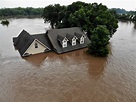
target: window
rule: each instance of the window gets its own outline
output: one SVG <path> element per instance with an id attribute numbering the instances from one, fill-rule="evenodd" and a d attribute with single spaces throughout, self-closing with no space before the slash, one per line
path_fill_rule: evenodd
<path id="1" fill-rule="evenodd" d="M 72 40 L 72 46 L 76 45 L 76 39 L 74 37 Z"/>
<path id="2" fill-rule="evenodd" d="M 67 47 L 67 43 L 64 43 L 63 46 L 63 48 Z"/>
<path id="3" fill-rule="evenodd" d="M 67 40 L 65 38 L 62 42 L 62 46 L 63 48 L 67 47 Z"/>
<path id="4" fill-rule="evenodd" d="M 80 40 L 80 44 L 83 44 L 84 42 L 84 37 L 81 37 Z"/>
<path id="5" fill-rule="evenodd" d="M 81 44 L 83 44 L 84 43 L 83 39 L 80 43 Z"/>
<path id="6" fill-rule="evenodd" d="M 38 44 L 39 43 L 35 42 L 35 48 L 38 48 Z"/>

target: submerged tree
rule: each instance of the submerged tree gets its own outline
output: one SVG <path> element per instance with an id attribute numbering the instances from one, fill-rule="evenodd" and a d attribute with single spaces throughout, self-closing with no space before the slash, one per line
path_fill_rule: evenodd
<path id="1" fill-rule="evenodd" d="M 7 25 L 8 26 L 9 25 L 9 21 L 6 19 L 7 20 L 2 20 L 1 23 L 3 25 Z"/>
<path id="2" fill-rule="evenodd" d="M 118 27 L 117 22 L 118 24 L 118 22 L 114 14 L 105 6 L 100 3 L 100 4 L 95 3 L 89 4 L 91 3 L 86 3 L 78 1 L 79 2 L 75 2 L 70 5 L 64 7 L 59 5 L 57 8 L 56 5 L 50 5 L 44 8 L 43 19 L 44 17 L 45 22 L 50 22 L 51 26 L 54 27 L 58 28 L 73 27 L 77 26 L 83 28 L 81 29 L 87 32 L 87 35 L 91 41 L 91 45 L 90 43 L 88 47 L 90 52 L 90 53 L 99 56 L 106 56 L 108 53 L 107 44 L 108 44 L 110 39 L 115 32 Z M 102 46 L 100 46 L 100 43 L 102 43 Z M 104 25 L 102 26 L 97 26 L 99 25 Z M 95 38 L 96 36 L 97 38 L 97 39 Z"/>
<path id="3" fill-rule="evenodd" d="M 89 53 L 90 53 L 96 56 L 107 56 L 109 52 L 108 46 L 110 38 L 110 33 L 106 26 L 100 25 L 98 25 L 92 32 L 92 36 L 90 37 L 91 43 L 89 45 L 89 50 L 88 48 Z"/>

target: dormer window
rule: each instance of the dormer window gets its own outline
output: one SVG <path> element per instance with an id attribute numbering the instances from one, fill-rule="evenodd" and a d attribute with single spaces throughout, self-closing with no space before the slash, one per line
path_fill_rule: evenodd
<path id="1" fill-rule="evenodd" d="M 67 47 L 67 40 L 65 38 L 62 42 L 62 46 L 63 48 Z"/>
<path id="2" fill-rule="evenodd" d="M 76 37 L 73 37 L 72 42 L 72 46 L 76 45 L 76 39 L 77 41 Z"/>
<path id="3" fill-rule="evenodd" d="M 76 40 L 78 39 L 75 35 L 69 34 L 68 34 L 66 36 L 69 40 L 69 41 L 73 47 L 74 46 L 76 45 Z"/>
<path id="4" fill-rule="evenodd" d="M 77 37 L 80 44 L 84 44 L 84 40 L 85 41 L 84 39 L 86 38 L 86 35 L 84 34 L 75 33 L 75 34 Z"/>
<path id="5" fill-rule="evenodd" d="M 60 44 L 61 44 L 63 48 L 67 47 L 67 43 L 68 39 L 67 38 L 60 35 L 59 34 L 57 38 Z"/>
<path id="6" fill-rule="evenodd" d="M 83 44 L 84 43 L 84 39 L 83 35 L 80 39 L 80 44 Z"/>

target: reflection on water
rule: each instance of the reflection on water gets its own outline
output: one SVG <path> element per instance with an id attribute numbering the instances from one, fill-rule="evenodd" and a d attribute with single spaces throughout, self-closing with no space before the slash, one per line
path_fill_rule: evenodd
<path id="1" fill-rule="evenodd" d="M 91 56 L 86 53 L 86 50 L 88 49 L 83 49 L 75 51 L 74 51 L 67 53 L 59 55 L 54 52 L 43 53 L 34 55 L 27 57 L 23 58 L 30 63 L 35 66 L 39 66 L 38 67 L 43 65 L 44 63 L 44 61 L 46 61 L 50 59 L 51 61 L 58 60 L 62 63 L 64 63 L 66 65 L 68 64 L 69 60 L 72 61 L 77 64 L 83 63 L 87 65 L 88 71 L 92 76 L 96 76 L 101 74 L 105 66 L 106 58 L 96 57 Z M 99 65 L 98 63 L 99 61 Z"/>
<path id="2" fill-rule="evenodd" d="M 42 19 L 9 19 L 11 23 L 8 27 L 2 26 L 0 24 L 0 102 L 136 102 L 136 57 L 136 30 L 133 23 L 119 22 L 119 27 L 116 33 L 113 37 L 110 42 L 111 52 L 107 58 L 100 58 L 89 55 L 86 52 L 87 49 L 83 49 L 62 54 L 59 55 L 53 52 L 43 53 L 24 58 L 21 58 L 18 52 L 14 48 L 12 40 L 12 36 L 17 36 L 20 31 L 24 28 L 29 32 L 32 33 L 44 32 L 45 29 L 48 29 L 48 24 L 44 24 Z"/>
<path id="3" fill-rule="evenodd" d="M 47 54 L 43 53 L 39 54 L 38 54 L 27 57 L 24 57 L 24 59 L 35 66 L 41 66 L 42 65 L 44 60 L 47 58 Z"/>
<path id="4" fill-rule="evenodd" d="M 7 26 L 7 28 L 9 24 L 2 24 L 3 26 Z"/>
<path id="5" fill-rule="evenodd" d="M 135 21 L 134 27 L 136 30 L 136 23 Z"/>

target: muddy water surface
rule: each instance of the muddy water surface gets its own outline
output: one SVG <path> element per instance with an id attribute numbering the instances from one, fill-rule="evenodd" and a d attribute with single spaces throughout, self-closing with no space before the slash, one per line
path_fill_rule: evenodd
<path id="1" fill-rule="evenodd" d="M 10 23 L 9 27 L 0 25 L 0 102 L 136 102 L 136 29 L 134 29 L 134 24 L 125 22 L 119 22 L 119 27 L 117 31 L 113 37 L 110 42 L 111 52 L 107 58 L 99 58 L 87 55 L 86 52 L 87 49 L 83 49 L 63 54 L 59 55 L 53 52 L 49 52 L 47 53 L 34 55 L 26 58 L 22 59 L 19 54 L 14 48 L 12 41 L 12 36 L 17 36 L 22 29 L 24 29 L 31 33 L 39 33 L 43 32 L 49 28 L 49 24 L 44 24 L 42 19 L 9 19 Z"/>

